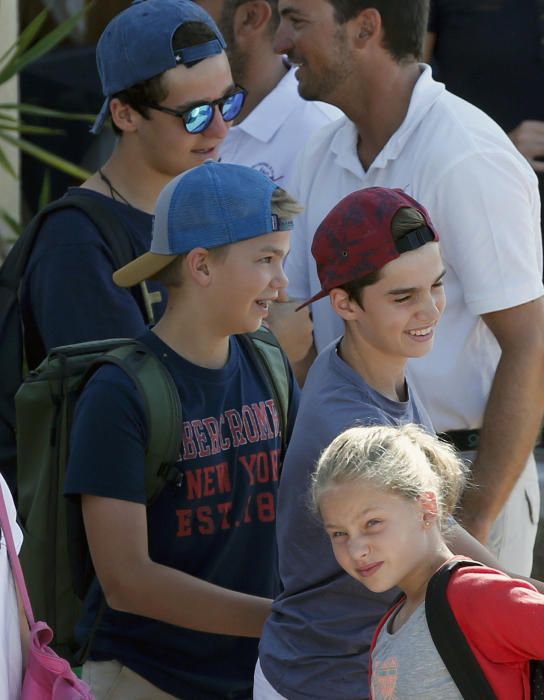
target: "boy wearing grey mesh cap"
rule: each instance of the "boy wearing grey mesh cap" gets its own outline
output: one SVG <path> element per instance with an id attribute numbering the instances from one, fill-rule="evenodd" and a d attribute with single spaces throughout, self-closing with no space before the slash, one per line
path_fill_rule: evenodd
<path id="1" fill-rule="evenodd" d="M 300 209 L 294 200 L 266 176 L 248 167 L 209 162 L 176 177 L 158 197 L 151 250 L 114 273 L 115 283 L 126 288 L 153 277 L 168 288 L 169 304 L 158 325 L 139 338 L 170 371 L 182 402 L 181 484 L 168 483 L 157 499 L 146 509 L 144 468 L 148 431 L 144 407 L 136 386 L 119 366 L 101 367 L 86 386 L 75 410 L 65 492 L 80 499 L 90 550 L 107 607 L 92 641 L 84 673 L 98 699 L 177 698 L 196 700 L 250 699 L 258 638 L 280 584 L 276 564 L 275 514 L 283 438 L 289 438 L 298 402 L 296 383 L 288 372 L 289 397 L 285 435 L 271 387 L 240 334 L 256 331 L 287 281 L 283 272 L 294 216 Z M 78 633 L 80 643 L 88 640 L 102 595 L 97 585 L 88 597 Z"/>

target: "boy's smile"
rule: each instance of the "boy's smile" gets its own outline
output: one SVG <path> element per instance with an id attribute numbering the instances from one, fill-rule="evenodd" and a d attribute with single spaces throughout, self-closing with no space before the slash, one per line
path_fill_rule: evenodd
<path id="1" fill-rule="evenodd" d="M 290 231 L 280 231 L 263 235 L 230 245 L 226 250 L 225 255 L 212 264 L 214 305 L 217 322 L 224 330 L 225 335 L 256 331 L 268 314 L 271 302 L 277 298 L 279 291 L 287 286 L 287 280 L 283 268 L 283 263 L 290 247 Z"/>

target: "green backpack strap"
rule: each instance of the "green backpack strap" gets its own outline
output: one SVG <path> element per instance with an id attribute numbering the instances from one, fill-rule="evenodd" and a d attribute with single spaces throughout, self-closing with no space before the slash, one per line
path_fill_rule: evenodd
<path id="1" fill-rule="evenodd" d="M 183 475 L 178 467 L 181 445 L 182 406 L 177 388 L 170 373 L 154 352 L 142 343 L 135 341 L 128 342 L 106 353 L 95 361 L 84 381 L 101 366 L 108 364 L 115 364 L 128 374 L 136 386 L 143 400 L 148 430 L 148 441 L 146 448 L 145 474 L 147 502 L 148 507 L 154 501 L 169 481 L 181 486 Z"/>
<path id="2" fill-rule="evenodd" d="M 145 476 L 147 508 L 153 503 L 168 482 L 180 487 L 183 480 L 183 473 L 179 467 L 181 444 L 182 407 L 178 391 L 171 374 L 153 351 L 141 342 L 130 339 L 123 339 L 118 346 L 110 350 L 95 360 L 84 375 L 80 385 L 80 391 L 99 368 L 105 365 L 112 364 L 121 368 L 133 381 L 142 397 L 148 430 L 148 441 L 146 447 Z M 105 599 L 102 595 L 99 608 L 86 640 L 76 657 L 80 666 L 87 660 L 94 637 L 102 619 L 106 606 Z"/>
<path id="3" fill-rule="evenodd" d="M 288 438 L 288 417 L 291 394 L 291 377 L 288 360 L 276 337 L 268 327 L 261 326 L 257 331 L 237 336 L 243 344 L 259 370 L 271 392 L 277 407 L 281 425 L 282 441 L 282 455 L 285 455 Z"/>

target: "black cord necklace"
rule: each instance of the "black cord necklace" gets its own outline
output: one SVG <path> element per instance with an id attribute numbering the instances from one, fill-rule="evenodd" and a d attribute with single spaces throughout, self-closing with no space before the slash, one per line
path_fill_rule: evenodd
<path id="1" fill-rule="evenodd" d="M 109 189 L 111 198 L 116 201 L 119 201 L 131 207 L 133 206 L 130 203 L 113 185 L 108 177 L 104 173 L 100 167 L 98 171 L 100 177 L 102 181 L 106 184 Z"/>

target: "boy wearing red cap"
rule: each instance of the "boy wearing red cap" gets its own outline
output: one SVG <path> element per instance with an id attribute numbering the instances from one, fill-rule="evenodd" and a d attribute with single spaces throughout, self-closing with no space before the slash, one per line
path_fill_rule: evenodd
<path id="1" fill-rule="evenodd" d="M 307 375 L 294 430 L 285 459 L 280 490 L 277 525 L 280 573 L 283 589 L 264 628 L 255 678 L 254 700 L 303 700 L 310 698 L 367 698 L 367 656 L 374 628 L 395 597 L 395 591 L 375 595 L 349 577 L 336 562 L 328 536 L 307 507 L 309 477 L 322 450 L 344 430 L 358 424 L 396 425 L 416 422 L 434 433 L 428 414 L 406 381 L 405 368 L 408 359 L 422 356 L 431 351 L 435 329 L 446 304 L 442 284 L 444 272 L 436 232 L 426 210 L 403 191 L 376 187 L 364 189 L 347 196 L 328 214 L 318 228 L 312 246 L 322 290 L 306 303 L 328 295 L 333 309 L 344 322 L 344 335 L 322 351 Z M 456 526 L 451 533 L 463 539 L 463 550 L 468 541 Z M 485 554 L 471 550 L 471 556 L 481 558 Z"/>

